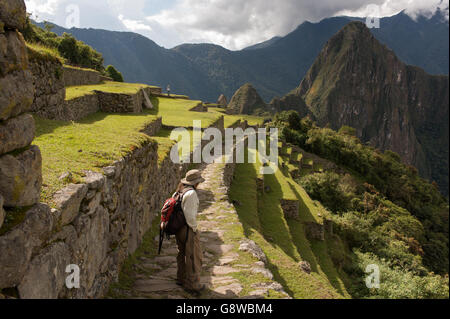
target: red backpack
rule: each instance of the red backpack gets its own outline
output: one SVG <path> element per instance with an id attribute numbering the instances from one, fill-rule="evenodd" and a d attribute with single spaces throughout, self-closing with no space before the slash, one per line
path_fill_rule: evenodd
<path id="1" fill-rule="evenodd" d="M 181 228 L 188 224 L 187 223 L 182 209 L 182 201 L 185 193 L 191 190 L 195 189 L 191 187 L 186 187 L 181 192 L 177 192 L 173 197 L 166 200 L 161 211 L 160 241 L 159 244 L 159 253 L 160 255 L 164 234 L 169 240 L 171 235 L 176 235 Z"/>

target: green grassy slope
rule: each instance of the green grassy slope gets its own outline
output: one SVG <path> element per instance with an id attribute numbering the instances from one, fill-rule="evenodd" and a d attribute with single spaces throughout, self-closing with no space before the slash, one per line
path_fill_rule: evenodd
<path id="1" fill-rule="evenodd" d="M 49 202 L 56 191 L 64 187 L 67 183 L 81 181 L 84 170 L 100 171 L 102 167 L 110 165 L 113 161 L 118 160 L 137 147 L 149 141 L 151 137 L 139 132 L 148 124 L 156 120 L 156 116 L 148 113 L 137 114 L 113 114 L 99 113 L 93 114 L 78 122 L 69 122 L 49 120 L 35 117 L 36 127 L 36 137 L 33 143 L 40 147 L 43 159 L 43 180 L 42 201 Z M 70 171 L 73 178 L 66 180 L 60 180 L 59 177 L 64 173 Z M 161 141 L 161 144 L 167 144 L 169 141 Z M 165 152 L 169 147 L 161 147 Z"/>
<path id="2" fill-rule="evenodd" d="M 302 221 L 319 221 L 320 207 L 315 205 L 302 188 L 297 184 L 284 171 L 279 171 L 274 175 L 267 175 L 265 179 L 265 185 L 271 187 L 271 192 L 264 194 L 258 193 L 256 189 L 256 179 L 259 168 L 257 164 L 239 164 L 236 169 L 235 176 L 235 181 L 232 186 L 230 195 L 231 199 L 240 203 L 236 208 L 245 229 L 245 235 L 259 244 L 268 257 L 270 270 L 274 273 L 275 279 L 282 284 L 287 292 L 294 298 L 346 298 L 350 297 L 344 286 L 342 275 L 335 269 L 328 252 L 327 243 L 310 243 L 305 236 Z M 285 219 L 279 203 L 282 198 L 300 200 L 300 220 L 296 221 Z M 308 275 L 300 270 L 298 263 L 303 260 L 308 261 L 312 268 L 312 273 Z"/>

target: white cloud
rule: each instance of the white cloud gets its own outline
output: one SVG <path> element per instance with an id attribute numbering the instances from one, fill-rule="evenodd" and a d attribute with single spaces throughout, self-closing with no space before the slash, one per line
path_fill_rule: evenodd
<path id="1" fill-rule="evenodd" d="M 80 7 L 80 26 L 122 31 L 132 31 L 140 33 L 164 46 L 169 47 L 188 42 L 202 42 L 215 43 L 230 49 L 239 49 L 281 35 L 286 35 L 306 20 L 316 22 L 327 17 L 346 14 L 350 15 L 367 16 L 369 11 L 368 5 L 373 4 L 379 7 L 381 16 L 390 16 L 404 9 L 414 18 L 419 14 L 431 15 L 439 7 L 448 7 L 449 0 L 316 0 L 245 0 L 120 0 L 26 0 L 28 10 L 34 13 L 42 20 L 48 20 L 65 27 L 66 19 L 65 7 L 74 3 Z M 158 12 L 152 15 L 144 12 Z"/>
<path id="2" fill-rule="evenodd" d="M 58 5 L 58 0 L 26 0 L 25 2 L 27 7 L 27 11 L 36 13 L 36 15 L 39 14 L 49 15 L 51 16 L 55 14 L 56 13 L 56 9 Z"/>
<path id="3" fill-rule="evenodd" d="M 437 9 L 446 10 L 449 6 L 449 0 L 385 0 L 375 6 L 369 4 L 355 10 L 349 10 L 347 9 L 339 12 L 335 15 L 343 15 L 363 17 L 369 16 L 378 17 L 391 16 L 405 10 L 406 15 L 407 14 L 415 20 L 420 15 L 427 17 L 431 17 L 436 13 Z M 447 12 L 447 21 L 448 19 L 448 9 Z"/>
<path id="4" fill-rule="evenodd" d="M 435 12 L 437 6 L 442 4 L 440 0 L 348 0 L 344 1 L 326 0 L 307 1 L 303 0 L 282 0 L 278 1 L 268 0 L 213 0 L 209 1 L 203 0 L 181 0 L 172 8 L 146 18 L 151 23 L 157 23 L 171 32 L 178 35 L 186 42 L 212 42 L 233 49 L 240 49 L 249 45 L 266 40 L 278 35 L 284 35 L 292 31 L 300 24 L 306 20 L 316 22 L 327 17 L 344 14 L 366 16 L 368 11 L 368 4 L 377 5 L 380 9 L 379 16 L 389 16 L 397 13 L 404 9 L 414 18 L 418 13 L 425 14 L 430 14 Z M 446 2 L 448 7 L 448 0 L 444 0 L 444 7 Z"/>
<path id="5" fill-rule="evenodd" d="M 125 19 L 123 15 L 119 15 L 119 19 L 124 25 L 128 30 L 135 31 L 152 31 L 152 28 L 148 25 L 143 23 L 142 21 L 138 20 Z"/>

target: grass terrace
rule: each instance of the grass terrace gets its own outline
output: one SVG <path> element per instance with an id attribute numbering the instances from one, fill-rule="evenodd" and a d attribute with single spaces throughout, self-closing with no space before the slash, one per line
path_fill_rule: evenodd
<path id="1" fill-rule="evenodd" d="M 37 133 L 34 143 L 40 147 L 43 159 L 43 180 L 42 201 L 50 203 L 53 194 L 69 183 L 82 181 L 84 170 L 101 171 L 103 167 L 111 165 L 114 161 L 118 160 L 145 143 L 149 142 L 152 138 L 140 132 L 146 126 L 155 120 L 157 116 L 147 113 L 137 114 L 113 114 L 99 113 L 93 114 L 78 122 L 66 122 L 49 120 L 35 117 Z M 158 139 L 159 147 L 158 155 L 161 161 L 167 154 L 174 142 L 167 139 Z M 58 178 L 65 172 L 70 172 L 73 176 L 64 180 Z"/>
<path id="2" fill-rule="evenodd" d="M 66 100 L 74 99 L 86 95 L 95 94 L 94 90 L 95 91 L 99 91 L 107 93 L 126 94 L 134 94 L 138 93 L 140 89 L 147 87 L 153 87 L 145 84 L 127 83 L 107 81 L 103 83 L 95 85 L 73 86 L 66 88 Z"/>
<path id="3" fill-rule="evenodd" d="M 247 120 L 250 126 L 261 125 L 264 123 L 264 118 L 256 116 L 248 115 L 227 115 L 225 109 L 217 107 L 210 107 L 209 110 L 213 113 L 217 113 L 225 116 L 225 128 L 230 127 L 238 121 L 242 121 Z"/>
<path id="4" fill-rule="evenodd" d="M 206 128 L 210 126 L 219 119 L 221 115 L 214 112 L 193 112 L 188 111 L 202 102 L 200 101 L 159 97 L 152 97 L 151 100 L 155 108 L 155 109 L 151 111 L 153 115 L 162 116 L 163 120 L 163 125 L 173 127 L 182 127 L 193 128 L 193 120 L 202 120 L 202 128 Z"/>

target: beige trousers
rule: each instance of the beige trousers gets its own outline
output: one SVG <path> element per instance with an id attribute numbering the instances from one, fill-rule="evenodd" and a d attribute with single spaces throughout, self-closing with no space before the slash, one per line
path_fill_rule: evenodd
<path id="1" fill-rule="evenodd" d="M 200 277 L 202 269 L 202 251 L 199 238 L 199 234 L 193 232 L 192 228 L 185 226 L 176 234 L 176 238 L 178 249 L 177 264 L 178 268 L 177 271 L 177 277 L 178 281 L 182 282 L 185 288 L 193 290 L 197 290 L 201 287 L 200 282 Z M 186 233 L 189 228 L 188 238 L 186 243 Z"/>

